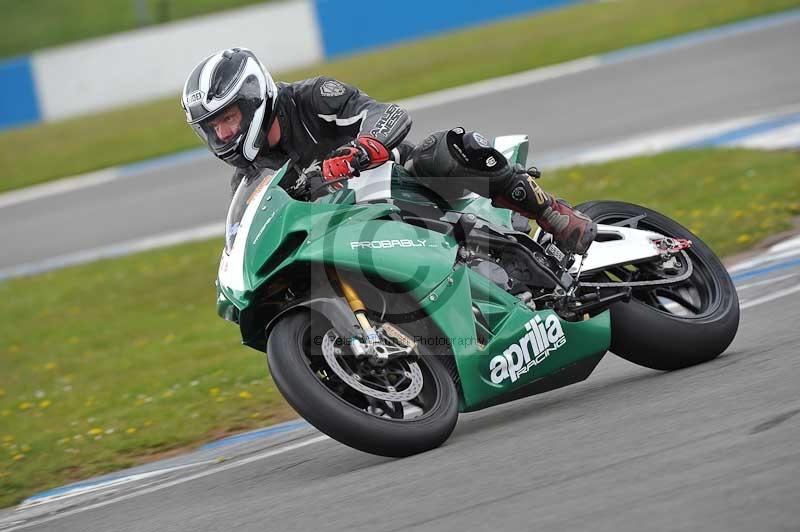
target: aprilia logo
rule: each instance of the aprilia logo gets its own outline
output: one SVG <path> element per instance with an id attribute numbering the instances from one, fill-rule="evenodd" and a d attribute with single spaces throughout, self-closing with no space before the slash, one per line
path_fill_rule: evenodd
<path id="1" fill-rule="evenodd" d="M 362 241 L 350 241 L 351 249 L 384 249 L 397 247 L 410 248 L 426 246 L 427 240 L 418 240 L 414 241 L 407 239 L 402 239 L 398 240 L 384 240 Z"/>
<path id="2" fill-rule="evenodd" d="M 515 343 L 505 349 L 502 355 L 495 356 L 490 362 L 490 375 L 492 383 L 499 384 L 509 378 L 514 383 L 521 375 L 528 372 L 528 370 L 544 361 L 549 354 L 565 344 L 566 340 L 559 320 L 556 316 L 551 314 L 545 319 L 544 324 L 538 315 L 524 325 L 528 333 Z"/>

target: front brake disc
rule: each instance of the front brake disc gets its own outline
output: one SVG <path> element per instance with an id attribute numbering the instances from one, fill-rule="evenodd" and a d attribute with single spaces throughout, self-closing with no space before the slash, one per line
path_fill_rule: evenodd
<path id="1" fill-rule="evenodd" d="M 355 376 L 346 369 L 342 367 L 337 358 L 335 351 L 335 343 L 339 338 L 334 331 L 330 329 L 323 338 L 321 348 L 324 357 L 331 370 L 343 381 L 352 388 L 364 394 L 384 401 L 397 402 L 408 401 L 418 396 L 422 389 L 424 380 L 421 370 L 416 362 L 405 360 L 408 365 L 406 376 L 410 379 L 410 383 L 401 390 L 384 391 L 373 388 L 362 383 L 359 375 Z"/>

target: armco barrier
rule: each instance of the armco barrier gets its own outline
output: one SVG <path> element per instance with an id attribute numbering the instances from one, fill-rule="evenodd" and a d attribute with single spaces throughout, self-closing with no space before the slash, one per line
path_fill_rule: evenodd
<path id="1" fill-rule="evenodd" d="M 375 0 L 315 0 L 318 13 L 326 57 L 356 52 L 430 35 L 467 26 L 574 3 L 581 0 L 409 0 L 397 1 Z"/>
<path id="2" fill-rule="evenodd" d="M 50 121 L 114 108 L 173 94 L 177 95 L 187 74 L 198 61 L 216 50 L 233 46 L 252 48 L 269 68 L 279 70 L 305 66 L 330 57 L 417 38 L 457 28 L 577 2 L 582 0 L 406 0 L 399 2 L 384 0 L 285 0 L 231 10 L 113 35 L 34 53 L 28 56 L 0 62 L 0 129 L 41 121 Z"/>

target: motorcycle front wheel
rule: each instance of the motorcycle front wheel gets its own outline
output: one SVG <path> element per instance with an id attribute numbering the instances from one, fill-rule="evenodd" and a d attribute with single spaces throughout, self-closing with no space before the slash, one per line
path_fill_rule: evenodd
<path id="1" fill-rule="evenodd" d="M 675 370 L 708 361 L 722 354 L 733 340 L 738 330 L 740 311 L 736 288 L 726 269 L 714 253 L 701 239 L 673 220 L 653 210 L 633 204 L 615 201 L 595 201 L 577 205 L 578 209 L 599 224 L 620 225 L 656 232 L 668 237 L 692 240 L 692 245 L 684 251 L 692 266 L 692 275 L 680 283 L 648 287 L 634 288 L 630 302 L 613 304 L 610 308 L 612 327 L 611 351 L 619 356 L 637 364 L 657 370 Z M 648 280 L 648 264 L 633 264 L 598 273 L 590 280 L 605 282 L 633 274 L 637 280 Z"/>
<path id="2" fill-rule="evenodd" d="M 270 331 L 267 347 L 269 369 L 281 394 L 300 415 L 323 433 L 344 444 L 368 453 L 392 457 L 404 457 L 436 448 L 448 438 L 455 426 L 458 414 L 458 395 L 453 379 L 438 357 L 424 352 L 418 357 L 404 357 L 391 360 L 384 365 L 374 365 L 365 357 L 355 357 L 346 342 L 339 338 L 329 322 L 321 315 L 306 309 L 299 309 L 282 317 Z"/>

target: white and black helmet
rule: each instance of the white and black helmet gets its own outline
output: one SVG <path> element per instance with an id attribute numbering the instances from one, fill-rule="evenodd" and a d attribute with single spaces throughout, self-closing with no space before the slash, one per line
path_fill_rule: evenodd
<path id="1" fill-rule="evenodd" d="M 277 87 L 270 74 L 250 50 L 242 48 L 233 48 L 218 52 L 202 60 L 191 72 L 183 88 L 182 103 L 188 123 L 217 157 L 235 166 L 245 168 L 255 159 L 263 143 L 274 116 L 273 112 L 277 95 Z M 224 141 L 218 136 L 211 121 L 233 105 L 237 105 L 243 115 L 238 132 L 232 139 Z"/>

